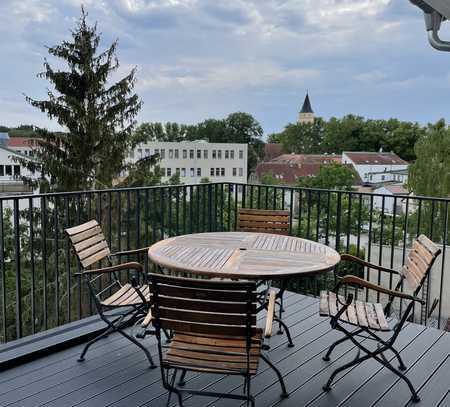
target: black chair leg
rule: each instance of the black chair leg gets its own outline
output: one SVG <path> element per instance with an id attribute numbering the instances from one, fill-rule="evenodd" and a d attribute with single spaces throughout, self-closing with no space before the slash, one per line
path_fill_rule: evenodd
<path id="1" fill-rule="evenodd" d="M 92 345 L 99 340 L 110 335 L 108 334 L 112 332 L 115 330 L 111 327 L 107 327 L 103 332 L 88 342 L 85 346 L 79 358 L 78 359 L 79 363 L 85 360 L 85 356 L 87 352 L 91 345 Z"/>
<path id="2" fill-rule="evenodd" d="M 331 390 L 331 385 L 336 375 L 345 370 L 364 361 L 369 359 L 373 355 L 366 355 L 362 357 L 358 357 L 347 363 L 339 367 L 334 371 L 333 372 L 327 382 L 323 387 L 323 390 L 327 392 Z"/>
<path id="3" fill-rule="evenodd" d="M 417 393 L 409 379 L 402 373 L 389 363 L 382 359 L 377 356 L 374 356 L 374 360 L 375 359 L 384 366 L 386 367 L 394 373 L 405 382 L 408 386 L 410 390 L 412 395 L 411 400 L 414 402 L 419 402 L 420 398 Z"/>
<path id="4" fill-rule="evenodd" d="M 274 321 L 276 321 L 280 324 L 279 325 L 283 327 L 288 339 L 288 347 L 293 347 L 294 345 L 289 329 L 285 323 L 280 319 L 278 317 L 274 317 Z"/>
<path id="5" fill-rule="evenodd" d="M 185 379 L 186 374 L 186 370 L 183 369 L 181 373 L 180 380 L 179 378 L 178 385 L 182 387 L 183 386 L 186 384 Z"/>
<path id="6" fill-rule="evenodd" d="M 398 367 L 400 371 L 405 371 L 407 368 L 402 359 L 398 351 L 394 348 L 390 346 L 389 345 L 389 350 L 391 350 L 393 352 L 397 359 L 399 363 L 399 367 Z M 384 354 L 385 353 L 381 353 L 381 356 L 385 362 L 386 363 L 390 363 L 386 358 Z M 381 346 L 379 345 L 378 345 L 379 347 Z"/>
<path id="7" fill-rule="evenodd" d="M 144 346 L 134 338 L 126 333 L 120 329 L 117 329 L 117 333 L 118 332 L 123 336 L 129 340 L 143 350 L 146 356 L 150 363 L 150 366 L 152 369 L 157 367 L 154 363 L 152 358 L 147 348 Z"/>
<path id="8" fill-rule="evenodd" d="M 283 377 L 280 372 L 272 362 L 262 354 L 261 353 L 261 358 L 274 370 L 277 376 L 280 383 L 282 390 L 281 398 L 285 398 L 289 397 L 289 394 L 286 389 L 285 383 Z"/>

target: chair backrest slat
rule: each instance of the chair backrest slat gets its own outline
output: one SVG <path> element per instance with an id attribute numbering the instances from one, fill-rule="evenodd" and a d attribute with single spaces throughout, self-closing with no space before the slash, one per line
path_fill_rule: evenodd
<path id="1" fill-rule="evenodd" d="M 411 288 L 414 292 L 418 292 L 423 284 L 427 275 L 430 271 L 435 259 L 439 255 L 440 251 L 438 246 L 424 235 L 420 235 L 415 241 L 402 269 L 402 273 Z"/>
<path id="2" fill-rule="evenodd" d="M 179 332 L 202 334 L 232 336 L 239 336 L 243 337 L 256 334 L 256 303 L 257 299 L 256 284 L 252 282 L 232 282 L 210 281 L 171 277 L 154 274 L 150 274 L 151 289 L 154 294 L 154 301 L 152 312 L 157 326 Z"/>
<path id="3" fill-rule="evenodd" d="M 85 223 L 65 230 L 73 246 L 76 255 L 83 268 L 87 268 L 93 264 L 104 259 L 110 255 L 110 250 L 103 234 L 101 228 L 96 220 L 92 220 Z"/>
<path id="4" fill-rule="evenodd" d="M 238 222 L 237 229 L 240 231 L 250 232 L 271 233 L 275 234 L 288 235 L 289 233 L 290 216 L 289 211 L 281 210 L 264 210 L 256 209 L 240 208 L 238 211 Z"/>

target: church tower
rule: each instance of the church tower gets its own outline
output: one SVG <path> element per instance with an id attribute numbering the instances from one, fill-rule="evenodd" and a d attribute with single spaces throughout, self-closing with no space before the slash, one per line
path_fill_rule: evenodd
<path id="1" fill-rule="evenodd" d="M 303 124 L 307 124 L 314 123 L 314 113 L 312 109 L 308 93 L 307 93 L 305 97 L 303 105 L 301 110 L 299 114 L 299 118 L 298 123 Z"/>

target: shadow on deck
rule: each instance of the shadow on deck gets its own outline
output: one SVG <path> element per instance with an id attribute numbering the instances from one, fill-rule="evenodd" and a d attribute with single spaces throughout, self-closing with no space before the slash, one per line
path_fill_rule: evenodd
<path id="1" fill-rule="evenodd" d="M 288 348 L 285 335 L 274 335 L 270 340 L 271 349 L 268 355 L 284 375 L 290 398 L 281 401 L 279 385 L 271 369 L 261 361 L 259 373 L 252 381 L 252 391 L 256 398 L 256 406 L 267 407 L 274 405 L 284 406 L 408 406 L 410 395 L 407 386 L 394 375 L 375 361 L 370 360 L 338 376 L 329 394 L 322 391 L 322 386 L 336 367 L 352 359 L 356 351 L 348 342 L 335 349 L 331 362 L 324 362 L 321 357 L 325 349 L 341 335 L 331 329 L 328 319 L 318 317 L 318 299 L 291 293 L 286 294 L 284 320 L 290 327 L 296 347 Z M 76 361 L 83 345 L 61 351 L 0 373 L 0 406 L 76 406 L 91 407 L 112 406 L 164 406 L 167 399 L 167 393 L 160 382 L 160 369 L 150 369 L 142 351 L 119 335 L 114 334 L 94 345 L 87 354 L 86 361 L 82 363 Z M 396 345 L 409 369 L 405 372 L 418 390 L 422 401 L 416 406 L 450 406 L 450 334 L 411 323 L 405 326 Z M 242 392 L 242 381 L 239 377 L 189 373 L 186 387 L 224 392 Z M 219 407 L 240 405 L 236 400 L 186 396 L 184 406 L 210 406 Z M 157 361 L 157 351 L 155 338 L 149 337 L 144 341 Z"/>

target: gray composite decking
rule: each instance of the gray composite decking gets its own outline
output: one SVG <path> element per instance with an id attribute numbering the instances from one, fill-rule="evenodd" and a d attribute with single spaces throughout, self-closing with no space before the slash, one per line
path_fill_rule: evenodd
<path id="1" fill-rule="evenodd" d="M 291 329 L 295 344 L 294 348 L 287 348 L 286 335 L 274 335 L 270 341 L 271 349 L 268 355 L 281 371 L 291 394 L 288 399 L 279 400 L 280 387 L 272 371 L 261 361 L 258 374 L 252 381 L 252 391 L 256 398 L 256 405 L 263 407 L 276 405 L 281 407 L 294 406 L 408 406 L 410 394 L 407 386 L 389 371 L 373 360 L 368 361 L 346 372 L 337 378 L 330 393 L 323 393 L 322 388 L 332 370 L 354 357 L 355 349 L 347 343 L 339 346 L 333 354 L 331 362 L 324 362 L 321 357 L 325 349 L 341 335 L 331 329 L 327 318 L 318 317 L 318 299 L 287 292 L 285 303 L 284 319 Z M 61 351 L 0 373 L 0 406 L 51 406 L 55 407 L 76 406 L 85 407 L 118 406 L 164 406 L 168 395 L 160 382 L 160 369 L 149 369 L 143 352 L 118 334 L 114 334 L 94 345 L 88 353 L 84 363 L 76 362 L 82 345 Z M 417 406 L 450 406 L 450 334 L 420 325 L 408 323 L 398 339 L 398 347 L 408 368 L 406 373 L 418 390 L 422 400 Z M 242 381 L 239 377 L 189 373 L 186 387 L 224 392 L 242 392 Z M 209 406 L 220 407 L 241 405 L 237 400 L 185 396 L 184 406 Z M 157 352 L 155 339 L 149 336 L 145 341 L 156 362 Z"/>

